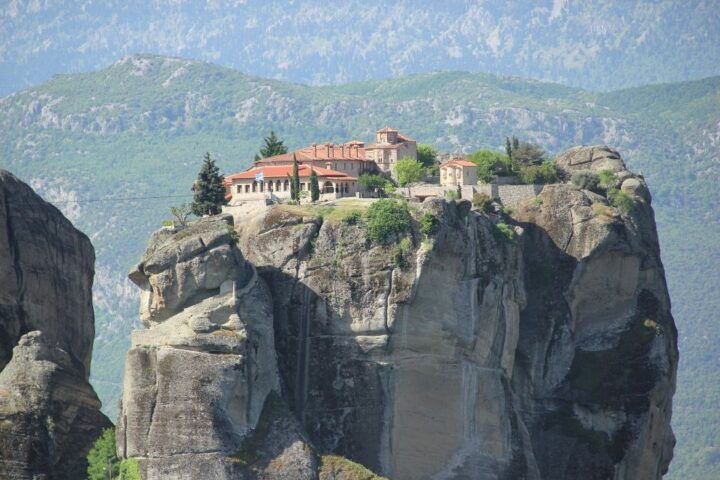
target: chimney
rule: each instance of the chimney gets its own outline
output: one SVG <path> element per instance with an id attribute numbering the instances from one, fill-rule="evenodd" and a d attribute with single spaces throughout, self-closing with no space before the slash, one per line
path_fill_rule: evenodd
<path id="1" fill-rule="evenodd" d="M 311 145 L 313 148 L 313 158 L 316 158 L 317 156 L 317 145 L 318 144 L 314 143 Z"/>

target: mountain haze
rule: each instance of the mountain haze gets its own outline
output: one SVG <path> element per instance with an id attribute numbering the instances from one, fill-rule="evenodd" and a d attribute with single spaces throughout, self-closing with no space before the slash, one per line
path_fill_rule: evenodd
<path id="1" fill-rule="evenodd" d="M 642 171 L 651 188 L 665 266 L 679 334 L 681 359 L 673 422 L 678 442 L 671 470 L 672 478 L 716 478 L 720 471 L 720 436 L 712 427 L 720 422 L 717 412 L 719 372 L 716 367 L 720 303 L 715 293 L 720 287 L 720 277 L 708 267 L 720 264 L 720 194 L 715 184 L 720 171 L 720 77 L 601 93 L 536 81 L 476 73 L 440 72 L 332 86 L 314 87 L 263 79 L 211 64 L 159 56 L 129 56 L 95 73 L 60 75 L 43 84 L 0 99 L 0 152 L 3 167 L 15 173 L 59 206 L 71 220 L 90 236 L 97 253 L 95 296 L 97 333 L 92 379 L 112 419 L 116 411 L 123 353 L 127 350 L 128 334 L 137 317 L 137 297 L 126 275 L 143 250 L 146 237 L 169 215 L 168 207 L 190 200 L 189 189 L 205 151 L 210 151 L 226 174 L 247 168 L 263 137 L 273 128 L 291 149 L 322 141 L 369 140 L 376 128 L 389 124 L 419 141 L 447 151 L 502 148 L 506 134 L 537 142 L 554 154 L 572 145 L 606 143 L 618 149 L 634 171 Z"/>
<path id="2" fill-rule="evenodd" d="M 565 0 L 410 1 L 352 0 L 342 2 L 239 0 L 229 2 L 167 1 L 74 0 L 67 2 L 9 0 L 0 13 L 0 95 L 47 80 L 52 74 L 95 70 L 124 55 L 141 52 L 181 56 L 207 60 L 262 76 L 311 84 L 329 84 L 443 70 L 487 71 L 553 81 L 592 89 L 612 89 L 652 83 L 695 79 L 720 73 L 720 20 L 716 2 L 705 0 L 640 0 L 631 2 L 616 0 L 569 1 Z"/>

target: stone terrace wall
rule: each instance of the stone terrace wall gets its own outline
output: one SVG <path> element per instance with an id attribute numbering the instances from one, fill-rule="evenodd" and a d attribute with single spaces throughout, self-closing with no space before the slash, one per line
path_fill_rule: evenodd
<path id="1" fill-rule="evenodd" d="M 510 206 L 516 206 L 526 199 L 532 199 L 543 191 L 545 185 L 508 185 L 485 184 L 469 187 L 474 188 L 477 192 L 486 194 L 493 198 L 499 198 L 503 205 Z M 465 198 L 465 193 L 463 190 L 463 198 Z M 471 194 L 468 198 L 472 198 Z"/>
<path id="2" fill-rule="evenodd" d="M 462 198 L 471 200 L 475 192 L 484 193 L 493 198 L 499 199 L 503 205 L 516 207 L 524 200 L 533 198 L 542 192 L 545 185 L 509 185 L 487 184 L 481 184 L 479 185 L 468 185 L 462 186 Z M 413 197 L 423 197 L 432 196 L 443 197 L 448 190 L 455 190 L 454 188 L 428 184 L 422 184 L 411 187 L 410 192 Z M 403 194 L 407 194 L 407 188 L 399 188 L 397 191 Z"/>

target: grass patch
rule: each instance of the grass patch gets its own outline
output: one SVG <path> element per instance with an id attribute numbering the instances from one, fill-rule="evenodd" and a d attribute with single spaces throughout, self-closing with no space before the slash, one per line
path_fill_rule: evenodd
<path id="1" fill-rule="evenodd" d="M 337 455 L 323 455 L 321 457 L 320 480 L 333 480 L 339 478 L 346 480 L 388 480 L 387 478 L 376 475 L 371 471 L 365 467 L 359 464 Z"/>
<path id="2" fill-rule="evenodd" d="M 309 204 L 293 205 L 283 204 L 275 206 L 274 208 L 292 215 L 303 217 L 312 217 L 321 218 L 325 221 L 329 221 L 335 223 L 346 223 L 347 217 L 353 217 L 359 214 L 361 216 L 374 203 L 375 199 L 357 199 L 350 198 L 346 199 L 340 199 L 333 202 L 318 204 Z"/>
<path id="3" fill-rule="evenodd" d="M 601 217 L 607 220 L 613 220 L 616 218 L 616 214 L 614 210 L 610 207 L 601 203 L 594 203 L 590 206 L 592 210 L 596 216 Z"/>
<path id="4" fill-rule="evenodd" d="M 608 198 L 613 207 L 617 208 L 617 209 L 626 214 L 628 214 L 634 209 L 635 202 L 632 196 L 616 188 L 612 188 L 608 190 Z"/>

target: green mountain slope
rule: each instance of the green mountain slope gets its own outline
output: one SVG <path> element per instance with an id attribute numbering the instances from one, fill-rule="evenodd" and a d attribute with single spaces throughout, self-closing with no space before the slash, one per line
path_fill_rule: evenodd
<path id="1" fill-rule="evenodd" d="M 0 99 L 0 162 L 53 201 L 92 238 L 98 254 L 95 294 L 97 333 L 92 378 L 111 417 L 115 415 L 125 349 L 137 315 L 137 291 L 124 276 L 143 251 L 148 234 L 169 216 L 168 207 L 190 199 L 190 187 L 205 151 L 217 158 L 224 173 L 238 172 L 249 164 L 263 136 L 273 128 L 291 148 L 324 141 L 369 140 L 376 128 L 389 124 L 418 140 L 448 151 L 486 147 L 501 149 L 507 134 L 539 142 L 552 153 L 577 144 L 607 143 L 619 149 L 632 169 L 643 171 L 652 189 L 673 307 L 680 332 L 681 361 L 674 419 L 678 442 L 671 478 L 719 478 L 720 470 L 720 414 L 714 407 L 720 399 L 717 362 L 719 339 L 720 277 L 713 267 L 720 264 L 720 193 L 715 183 L 720 174 L 720 77 L 685 83 L 652 86 L 601 94 L 541 82 L 479 74 L 444 72 L 326 87 L 311 87 L 261 79 L 210 64 L 156 56 L 128 57 L 96 73 L 58 76 L 40 86 Z"/>
<path id="2" fill-rule="evenodd" d="M 0 11 L 0 95 L 47 80 L 53 73 L 92 71 L 128 53 L 144 52 L 204 59 L 267 77 L 313 84 L 329 84 L 427 72 L 439 69 L 494 72 L 552 81 L 593 89 L 611 89 L 652 83 L 693 79 L 720 74 L 720 20 L 716 2 L 705 0 L 586 0 L 581 2 L 562 0 L 482 0 L 420 0 L 346 0 L 329 4 L 325 1 L 242 0 L 227 2 L 93 0 L 74 0 L 62 2 L 8 1 Z"/>

